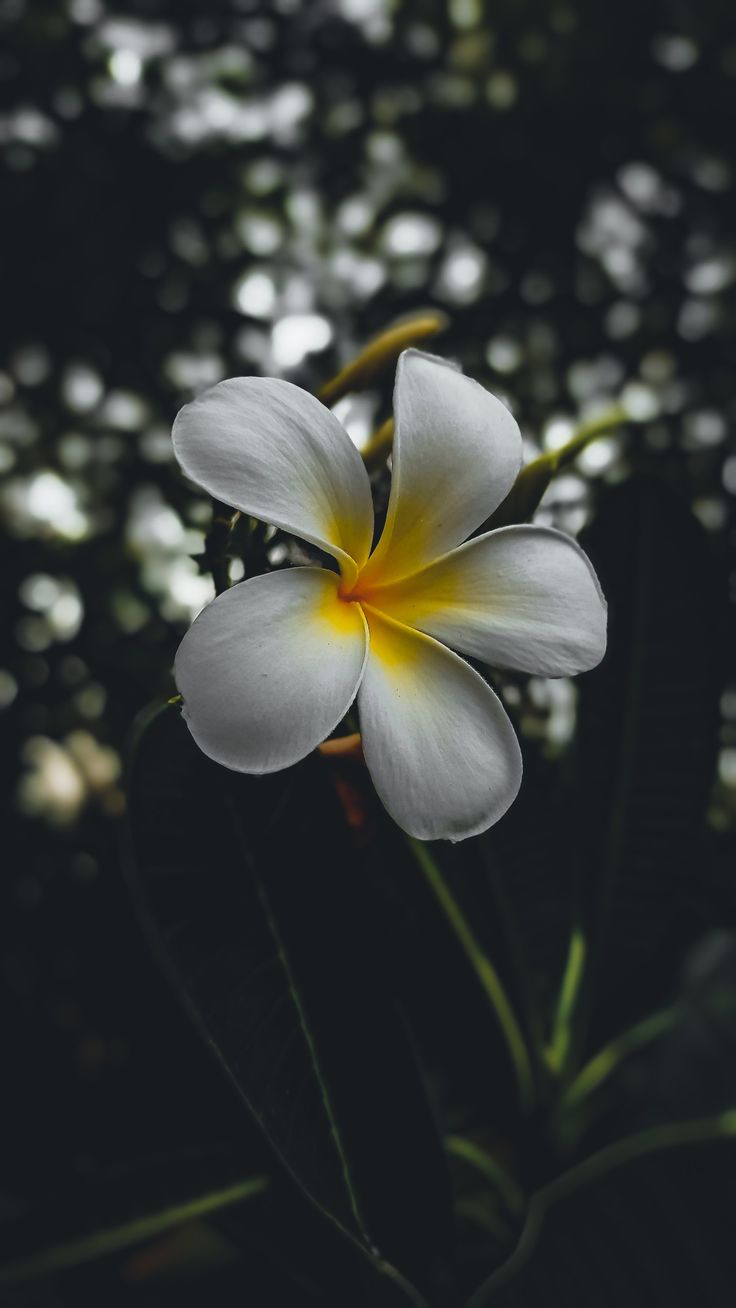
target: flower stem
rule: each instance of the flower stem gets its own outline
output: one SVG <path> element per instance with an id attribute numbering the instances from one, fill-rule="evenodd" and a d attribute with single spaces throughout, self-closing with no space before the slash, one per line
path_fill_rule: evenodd
<path id="1" fill-rule="evenodd" d="M 488 519 L 476 530 L 475 535 L 509 525 L 531 520 L 533 515 L 550 483 L 559 471 L 573 461 L 588 445 L 601 436 L 622 426 L 631 420 L 621 405 L 616 405 L 602 414 L 582 424 L 570 441 L 557 450 L 545 452 L 523 467 L 506 498 Z"/>
<path id="2" fill-rule="evenodd" d="M 361 452 L 364 463 L 368 472 L 372 473 L 385 462 L 391 452 L 394 437 L 395 425 L 393 417 L 388 417 L 374 434 Z"/>
<path id="3" fill-rule="evenodd" d="M 447 315 L 437 308 L 428 310 L 411 315 L 386 329 L 373 339 L 334 377 L 324 384 L 318 392 L 318 397 L 325 405 L 332 405 L 349 392 L 363 390 L 372 385 L 389 367 L 393 366 L 403 350 L 444 330 L 448 324 Z"/>
<path id="4" fill-rule="evenodd" d="M 622 426 L 631 421 L 630 417 L 623 405 L 619 404 L 580 425 L 574 436 L 563 446 L 550 456 L 554 461 L 556 470 L 566 466 L 579 456 L 588 445 L 601 436 Z"/>
<path id="5" fill-rule="evenodd" d="M 518 1086 L 523 1109 L 528 1112 L 534 1104 L 534 1083 L 530 1060 L 525 1041 L 512 1007 L 498 974 L 477 940 L 460 907 L 449 888 L 440 869 L 425 843 L 412 837 L 407 837 L 408 844 L 449 922 L 488 999 L 501 1028 L 509 1052 Z"/>

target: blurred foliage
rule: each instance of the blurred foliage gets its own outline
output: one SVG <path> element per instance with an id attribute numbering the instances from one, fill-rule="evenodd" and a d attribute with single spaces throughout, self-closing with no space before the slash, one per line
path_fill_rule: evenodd
<path id="1" fill-rule="evenodd" d="M 319 1271 L 332 1267 L 331 1302 L 376 1302 L 373 1284 L 295 1193 L 159 979 L 134 919 L 116 852 L 123 742 L 140 705 L 171 693 L 170 664 L 181 631 L 214 590 L 199 566 L 210 509 L 174 469 L 168 431 L 177 408 L 204 386 L 236 373 L 275 372 L 316 390 L 387 324 L 432 303 L 450 315 L 438 347 L 508 402 L 523 428 L 527 458 L 560 448 L 578 427 L 619 402 L 637 425 L 592 445 L 548 487 L 537 520 L 589 534 L 620 597 L 612 661 L 578 684 L 500 677 L 499 688 L 522 733 L 528 782 L 507 822 L 447 871 L 533 1032 L 553 1011 L 574 907 L 609 930 L 576 1057 L 591 1057 L 626 1026 L 677 1000 L 688 949 L 736 928 L 732 861 L 736 790 L 736 694 L 733 617 L 714 616 L 733 574 L 734 398 L 736 200 L 731 130 L 736 106 L 736 27 L 729 4 L 542 0 L 216 0 L 145 0 L 108 7 L 102 0 L 0 0 L 0 290 L 0 497 L 3 605 L 0 657 L 1 746 L 8 833 L 0 922 L 6 1000 L 2 1206 L 8 1219 L 64 1206 L 74 1176 L 92 1208 L 123 1162 L 160 1156 L 179 1183 L 175 1199 L 269 1172 L 269 1192 L 218 1218 L 218 1233 L 244 1250 L 254 1303 L 327 1302 Z M 470 1133 L 534 1187 L 550 1183 L 562 1163 L 549 1150 L 549 1122 L 520 1132 L 503 1048 L 431 898 L 417 894 L 403 851 L 376 868 L 392 973 L 443 1131 Z M 694 1064 L 731 1086 L 703 1033 L 713 1029 L 693 1000 L 653 1063 L 641 1054 L 608 1079 L 585 1148 L 672 1117 L 727 1109 L 732 1100 L 704 1102 L 696 1073 L 673 1097 L 671 1082 Z M 34 1302 L 242 1302 L 243 1280 L 214 1243 L 184 1285 L 103 1264 L 34 1292 Z M 519 1293 L 527 1303 L 582 1254 L 604 1266 L 604 1245 L 632 1204 L 636 1179 L 560 1210 Z M 477 1284 L 508 1249 L 509 1234 L 457 1159 L 452 1164 L 464 1281 Z M 632 762 L 650 787 L 631 796 L 611 745 L 634 674 L 649 678 L 634 719 L 647 724 Z M 714 1212 L 733 1200 L 732 1175 L 705 1143 L 698 1237 L 726 1267 Z M 391 411 L 389 378 L 336 406 L 355 441 L 364 446 Z M 638 1268 L 653 1302 L 678 1302 L 661 1270 L 670 1233 Z M 629 835 L 601 848 L 599 817 L 614 784 Z M 120 1221 L 173 1194 L 143 1174 L 130 1204 L 110 1203 Z M 669 1159 L 650 1175 L 665 1211 L 686 1167 Z M 616 875 L 605 903 L 588 898 L 602 856 Z M 721 1303 L 722 1280 L 689 1267 L 704 1302 Z M 624 1258 L 609 1301 L 635 1302 Z M 341 790 L 361 815 L 360 788 L 348 770 Z M 598 1302 L 576 1263 L 580 1302 Z M 386 472 L 377 471 L 376 499 L 385 502 Z M 714 1042 L 730 1067 L 730 1043 Z"/>

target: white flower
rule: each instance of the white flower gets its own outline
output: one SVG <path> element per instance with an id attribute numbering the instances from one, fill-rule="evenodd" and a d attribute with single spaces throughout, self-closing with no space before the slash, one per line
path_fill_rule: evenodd
<path id="1" fill-rule="evenodd" d="M 173 429 L 174 450 L 184 472 L 217 499 L 308 541 L 336 559 L 340 573 L 318 567 L 296 567 L 240 582 L 214 600 L 198 617 L 178 648 L 175 670 L 189 728 L 202 751 L 230 769 L 260 774 L 288 767 L 311 752 L 340 722 L 356 696 L 365 757 L 378 794 L 398 824 L 417 838 L 459 840 L 483 831 L 499 819 L 517 796 L 523 764 L 514 730 L 497 696 L 475 670 L 447 646 L 487 663 L 545 676 L 569 675 L 596 666 L 605 651 L 606 605 L 589 559 L 571 539 L 551 529 L 526 525 L 502 528 L 461 544 L 503 502 L 521 467 L 521 437 L 514 418 L 498 400 L 446 362 L 413 349 L 400 355 L 394 395 L 395 431 L 392 484 L 385 528 L 372 554 L 373 516 L 369 482 L 360 455 L 334 415 L 310 394 L 281 379 L 239 378 L 223 381 L 180 410 Z"/>

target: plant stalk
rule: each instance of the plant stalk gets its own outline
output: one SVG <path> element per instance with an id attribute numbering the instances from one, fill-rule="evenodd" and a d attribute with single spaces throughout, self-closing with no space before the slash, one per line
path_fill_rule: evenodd
<path id="1" fill-rule="evenodd" d="M 451 926 L 490 1003 L 502 1031 L 511 1059 L 519 1091 L 522 1108 L 528 1112 L 534 1106 L 535 1088 L 530 1059 L 523 1034 L 503 985 L 492 963 L 481 947 L 426 844 L 412 837 L 407 837 L 408 844 Z"/>

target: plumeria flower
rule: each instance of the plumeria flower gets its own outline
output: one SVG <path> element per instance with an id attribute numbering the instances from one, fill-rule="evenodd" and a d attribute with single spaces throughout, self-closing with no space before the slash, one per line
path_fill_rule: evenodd
<path id="1" fill-rule="evenodd" d="M 334 415 L 310 394 L 285 380 L 246 377 L 223 381 L 181 409 L 173 428 L 174 451 L 185 474 L 219 500 L 308 542 L 336 560 L 337 568 L 302 565 L 240 582 L 208 604 L 185 636 L 176 655 L 175 672 L 186 721 L 199 747 L 216 762 L 240 772 L 266 773 L 286 768 L 306 756 L 336 728 L 357 696 L 364 755 L 376 789 L 395 822 L 416 838 L 458 840 L 482 832 L 502 816 L 519 792 L 522 768 L 519 745 L 502 703 L 481 675 L 453 650 L 485 663 L 544 676 L 570 675 L 596 666 L 605 651 L 606 605 L 590 561 L 574 541 L 554 530 L 532 525 L 509 526 L 468 539 L 506 497 L 521 467 L 521 438 L 516 422 L 501 402 L 442 359 L 409 349 L 399 358 L 394 395 L 395 434 L 391 491 L 383 533 L 372 551 L 374 524 L 369 481 L 358 451 Z"/>

